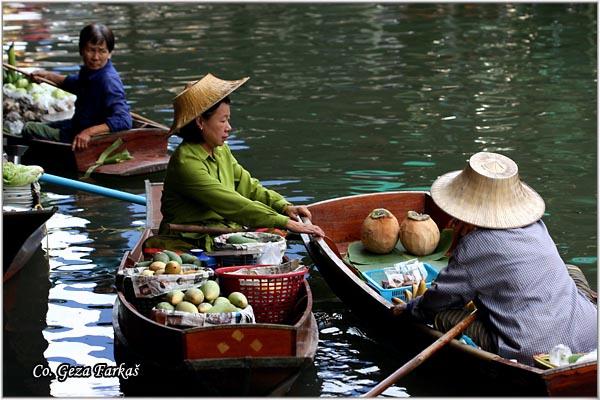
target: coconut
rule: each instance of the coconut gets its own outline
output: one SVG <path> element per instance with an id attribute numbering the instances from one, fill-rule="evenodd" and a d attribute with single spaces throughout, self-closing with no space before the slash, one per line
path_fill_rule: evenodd
<path id="1" fill-rule="evenodd" d="M 399 235 L 401 243 L 408 252 L 417 256 L 423 256 L 431 254 L 436 248 L 440 239 L 440 233 L 436 223 L 432 220 L 428 214 L 423 214 L 413 211 L 408 211 L 407 216 L 400 226 L 400 231 Z"/>
<path id="2" fill-rule="evenodd" d="M 386 254 L 391 252 L 394 248 L 398 240 L 399 224 L 395 216 L 389 211 L 383 208 L 379 208 L 373 210 L 365 219 L 362 224 L 361 233 L 361 241 L 364 247 L 371 252 L 378 254 Z"/>

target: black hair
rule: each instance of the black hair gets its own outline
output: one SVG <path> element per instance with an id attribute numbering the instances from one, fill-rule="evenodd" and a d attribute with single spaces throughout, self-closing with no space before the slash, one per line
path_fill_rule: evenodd
<path id="1" fill-rule="evenodd" d="M 204 139 L 202 135 L 202 130 L 197 126 L 195 118 L 187 124 L 182 127 L 176 134 L 186 141 L 196 143 L 203 143 Z M 209 119 L 217 110 L 221 103 L 231 104 L 230 96 L 227 96 L 221 100 L 200 115 L 205 120 Z"/>
<path id="2" fill-rule="evenodd" d="M 102 24 L 97 24 L 93 23 L 86 26 L 80 31 L 79 42 L 79 51 L 81 55 L 85 46 L 88 42 L 96 45 L 105 42 L 107 48 L 109 52 L 112 52 L 114 48 L 114 37 L 113 33 L 109 28 Z"/>

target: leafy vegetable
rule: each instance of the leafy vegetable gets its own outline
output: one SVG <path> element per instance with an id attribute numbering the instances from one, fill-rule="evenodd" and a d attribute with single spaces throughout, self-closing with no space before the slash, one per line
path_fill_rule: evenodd
<path id="1" fill-rule="evenodd" d="M 28 185 L 38 180 L 44 171 L 40 166 L 34 165 L 29 166 L 20 164 L 15 164 L 11 162 L 3 162 L 3 184 L 6 186 L 21 186 Z"/>

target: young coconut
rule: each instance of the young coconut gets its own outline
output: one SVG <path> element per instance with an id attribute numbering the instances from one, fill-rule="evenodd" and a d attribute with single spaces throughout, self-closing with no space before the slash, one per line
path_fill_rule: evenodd
<path id="1" fill-rule="evenodd" d="M 423 256 L 431 254 L 436 248 L 440 239 L 440 233 L 436 223 L 432 220 L 428 214 L 421 214 L 415 211 L 408 211 L 407 216 L 400 226 L 400 240 L 405 249 L 410 253 L 417 256 Z"/>
<path id="2" fill-rule="evenodd" d="M 361 241 L 364 247 L 369 251 L 378 254 L 386 254 L 391 252 L 394 248 L 398 240 L 399 224 L 396 218 L 388 209 L 379 208 L 373 210 L 365 219 L 362 224 L 361 233 Z"/>

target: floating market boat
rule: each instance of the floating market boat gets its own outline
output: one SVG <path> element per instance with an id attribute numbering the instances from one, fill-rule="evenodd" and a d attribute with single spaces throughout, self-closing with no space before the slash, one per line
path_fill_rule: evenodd
<path id="1" fill-rule="evenodd" d="M 98 163 L 104 152 L 109 153 L 107 158 L 127 150 L 132 158 L 116 163 L 103 163 L 93 170 L 93 174 L 116 176 L 131 176 L 154 173 L 166 170 L 169 160 L 168 147 L 169 130 L 152 127 L 140 121 L 134 121 L 134 128 L 130 130 L 96 135 L 91 138 L 89 146 L 83 150 L 72 151 L 70 143 L 65 143 L 39 139 L 26 139 L 6 134 L 4 136 L 8 145 L 26 145 L 30 147 L 22 157 L 22 163 L 42 166 L 46 172 L 52 173 L 64 171 L 77 171 L 84 174 L 91 167 Z M 106 150 L 118 140 L 122 142 L 112 150 Z"/>
<path id="2" fill-rule="evenodd" d="M 17 274 L 27 263 L 36 250 L 40 245 L 43 238 L 46 234 L 45 222 L 59 209 L 56 206 L 51 208 L 26 210 L 3 210 L 3 282 L 5 283 Z"/>
<path id="3" fill-rule="evenodd" d="M 319 225 L 329 237 L 325 239 L 312 239 L 307 235 L 301 235 L 306 248 L 324 279 L 342 302 L 362 319 L 368 322 L 366 329 L 378 328 L 378 332 L 393 334 L 396 344 L 405 348 L 415 347 L 416 354 L 443 334 L 426 325 L 400 318 L 393 317 L 390 311 L 392 304 L 371 287 L 358 275 L 358 271 L 351 263 L 344 260 L 350 244 L 360 240 L 361 223 L 374 208 L 386 208 L 397 216 L 404 216 L 410 210 L 429 214 L 440 227 L 445 227 L 450 217 L 437 207 L 427 192 L 391 192 L 349 196 L 315 203 L 308 206 L 313 218 L 304 222 Z M 590 362 L 549 369 L 534 367 L 503 358 L 498 355 L 453 340 L 419 368 L 421 372 L 425 371 L 432 376 L 448 379 L 454 386 L 458 385 L 463 395 L 469 394 L 502 396 L 506 395 L 533 396 L 597 396 L 597 362 Z"/>
<path id="4" fill-rule="evenodd" d="M 298 302 L 287 323 L 226 324 L 203 327 L 181 328 L 159 324 L 134 304 L 135 300 L 124 287 L 124 281 L 117 278 L 117 297 L 113 309 L 113 320 L 116 362 L 130 366 L 140 364 L 139 376 L 121 380 L 121 387 L 126 395 L 151 395 L 174 396 L 191 395 L 214 396 L 250 396 L 283 395 L 289 390 L 303 368 L 311 364 L 315 355 L 318 339 L 318 329 L 312 310 L 312 293 L 305 278 L 303 282 Z M 146 228 L 134 248 L 125 254 L 118 269 L 123 271 L 143 259 L 142 246 L 144 240 L 155 233 L 161 220 L 160 203 L 162 184 L 151 184 L 146 180 L 147 215 Z"/>

